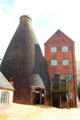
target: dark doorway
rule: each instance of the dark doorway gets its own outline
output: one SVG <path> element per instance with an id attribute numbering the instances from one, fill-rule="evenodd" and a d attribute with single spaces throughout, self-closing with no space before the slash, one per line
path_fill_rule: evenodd
<path id="1" fill-rule="evenodd" d="M 40 104 L 40 90 L 38 89 L 36 89 L 35 96 L 35 104 Z"/>
<path id="2" fill-rule="evenodd" d="M 63 102 L 67 102 L 66 92 L 65 94 L 61 94 L 61 101 Z"/>
<path id="3" fill-rule="evenodd" d="M 53 93 L 52 96 L 52 103 L 54 107 L 60 107 L 60 94 L 57 93 Z"/>

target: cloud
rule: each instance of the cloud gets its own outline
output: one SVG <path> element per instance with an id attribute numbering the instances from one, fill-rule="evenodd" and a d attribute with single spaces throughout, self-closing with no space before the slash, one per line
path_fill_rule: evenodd
<path id="1" fill-rule="evenodd" d="M 18 24 L 17 20 L 18 19 L 16 19 L 10 15 L 5 13 L 4 12 L 0 10 L 0 17 L 1 15 L 0 20 L 0 58 L 2 58 L 5 52 L 5 50 L 6 50 L 9 43 L 12 37 L 17 26 L 17 22 Z M 15 23 L 15 21 L 16 21 L 16 22 Z"/>
<path id="2" fill-rule="evenodd" d="M 79 7 L 79 0 L 65 0 L 67 1 L 63 0 L 15 0 L 14 5 L 15 11 L 20 14 L 25 13 L 32 14 L 30 15 L 36 16 L 34 15 L 39 15 L 48 11 L 52 11 L 59 12 L 59 15 L 63 14 L 62 13 L 66 14 L 67 12 L 69 15 L 70 11 L 76 11 Z"/>
<path id="3" fill-rule="evenodd" d="M 19 23 L 19 17 L 24 14 L 25 14 L 29 15 L 32 19 L 33 23 L 33 26 L 38 38 L 38 40 L 40 44 L 43 51 L 43 45 L 46 40 L 53 34 L 54 34 L 57 29 L 60 29 L 67 35 L 76 42 L 76 55 L 79 60 L 80 58 L 79 52 L 80 40 L 79 30 L 80 28 L 80 12 L 79 14 L 80 8 L 80 0 L 14 0 L 13 4 L 11 6 L 7 4 L 0 4 L 0 17 L 1 15 L 0 22 L 0 31 L 1 35 L 0 36 L 0 55 L 1 57 L 4 52 L 3 47 L 4 45 L 4 48 L 7 48 L 8 45 Z"/>

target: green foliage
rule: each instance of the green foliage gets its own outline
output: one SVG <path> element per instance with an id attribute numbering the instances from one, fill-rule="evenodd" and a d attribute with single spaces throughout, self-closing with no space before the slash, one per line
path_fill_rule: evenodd
<path id="1" fill-rule="evenodd" d="M 78 97 L 80 101 L 80 84 L 79 82 L 78 89 Z"/>

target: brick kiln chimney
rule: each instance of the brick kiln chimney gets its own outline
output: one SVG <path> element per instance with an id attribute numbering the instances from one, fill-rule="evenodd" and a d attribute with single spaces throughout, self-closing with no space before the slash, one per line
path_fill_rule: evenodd
<path id="1" fill-rule="evenodd" d="M 32 21 L 30 17 L 26 15 L 24 15 L 20 17 L 20 23 L 9 45 L 4 56 L 3 60 L 1 64 L 1 71 L 4 75 L 9 81 L 9 82 L 13 83 L 15 89 L 14 98 L 14 102 L 21 103 L 25 103 L 29 104 L 30 102 L 30 85 L 35 86 L 34 84 L 35 84 L 39 87 L 45 88 L 47 92 L 46 93 L 47 98 L 51 98 L 50 97 L 48 97 L 49 93 L 50 85 L 47 72 L 46 69 L 45 62 L 39 45 L 37 41 L 37 39 L 34 33 L 32 26 Z"/>
<path id="2" fill-rule="evenodd" d="M 32 22 L 31 18 L 25 15 L 24 15 L 20 17 L 20 23 L 10 43 L 7 49 L 2 62 L 1 65 L 1 70 L 2 72 L 9 81 L 14 83 L 15 92 L 14 95 L 14 102 L 22 103 L 26 103 L 26 99 L 27 99 L 27 103 L 29 102 L 28 99 L 29 98 L 28 93 L 29 93 L 28 90 L 29 86 L 28 83 L 28 79 L 33 70 L 34 64 L 35 49 L 33 39 L 34 37 L 34 33 L 32 27 Z"/>

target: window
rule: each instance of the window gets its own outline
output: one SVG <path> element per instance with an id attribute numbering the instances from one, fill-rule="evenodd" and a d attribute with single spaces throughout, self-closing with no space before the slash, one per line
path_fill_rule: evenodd
<path id="1" fill-rule="evenodd" d="M 63 46 L 62 48 L 62 52 L 68 52 L 68 46 Z"/>
<path id="2" fill-rule="evenodd" d="M 55 47 L 51 47 L 51 52 L 57 52 L 57 48 Z"/>
<path id="3" fill-rule="evenodd" d="M 57 60 L 55 59 L 56 60 L 51 60 L 51 65 L 53 66 L 57 66 Z"/>
<path id="4" fill-rule="evenodd" d="M 72 80 L 72 75 L 68 73 L 65 75 L 65 77 L 67 81 Z"/>
<path id="5" fill-rule="evenodd" d="M 67 59 L 63 59 L 62 62 L 63 65 L 69 65 L 69 60 Z"/>
<path id="6" fill-rule="evenodd" d="M 8 104 L 8 100 L 9 94 L 8 93 L 4 93 L 4 91 L 1 95 L 0 103 L 4 104 Z"/>

